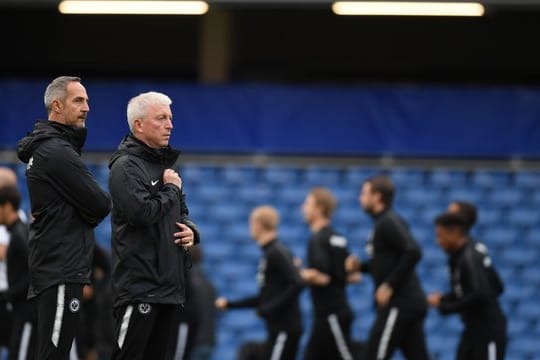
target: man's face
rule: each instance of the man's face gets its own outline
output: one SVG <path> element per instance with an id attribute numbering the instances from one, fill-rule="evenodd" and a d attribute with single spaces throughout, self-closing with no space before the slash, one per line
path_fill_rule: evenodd
<path id="1" fill-rule="evenodd" d="M 440 226 L 437 225 L 435 230 L 436 234 L 437 243 L 444 251 L 448 252 L 455 248 L 455 244 L 456 244 L 459 238 L 459 232 L 455 229 L 451 229 Z"/>
<path id="2" fill-rule="evenodd" d="M 169 105 L 161 105 L 155 104 L 147 107 L 146 115 L 144 118 L 135 120 L 135 121 L 140 122 L 141 138 L 150 148 L 159 148 L 166 147 L 169 143 L 172 127 L 173 129 L 172 120 L 172 113 Z"/>
<path id="3" fill-rule="evenodd" d="M 253 214 L 252 214 L 249 219 L 249 224 L 250 234 L 251 238 L 256 240 L 258 238 L 260 231 L 260 223 Z"/>
<path id="4" fill-rule="evenodd" d="M 305 199 L 302 205 L 302 212 L 306 223 L 311 224 L 317 216 L 317 212 L 319 211 L 315 198 L 312 194 L 309 194 Z"/>
<path id="5" fill-rule="evenodd" d="M 63 100 L 56 100 L 59 102 L 60 116 L 64 124 L 80 128 L 84 128 L 88 112 L 89 112 L 89 100 L 84 86 L 78 82 L 71 82 L 67 85 L 66 92 L 66 98 Z"/>
<path id="6" fill-rule="evenodd" d="M 0 205 L 0 225 L 6 225 L 7 218 L 6 213 L 7 215 L 7 211 L 8 203 L 7 203 L 3 205 Z"/>
<path id="7" fill-rule="evenodd" d="M 374 193 L 372 190 L 372 185 L 367 182 L 363 184 L 359 197 L 359 202 L 362 209 L 368 213 L 372 213 L 375 204 L 378 200 L 378 194 Z"/>

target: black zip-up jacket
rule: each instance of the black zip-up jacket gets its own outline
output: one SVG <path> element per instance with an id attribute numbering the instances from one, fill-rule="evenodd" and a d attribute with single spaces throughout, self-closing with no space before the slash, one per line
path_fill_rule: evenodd
<path id="1" fill-rule="evenodd" d="M 294 264 L 292 255 L 276 238 L 262 247 L 263 255 L 259 263 L 257 278 L 260 290 L 258 295 L 240 300 L 228 302 L 228 308 L 256 307 L 258 315 L 265 319 L 268 329 L 275 331 L 281 330 L 298 331 L 302 331 L 302 323 L 299 302 L 299 295 L 303 287 L 303 283 L 299 275 L 298 269 Z"/>
<path id="2" fill-rule="evenodd" d="M 310 287 L 315 316 L 324 318 L 328 315 L 334 313 L 342 315 L 353 315 L 347 299 L 346 289 L 347 283 L 345 268 L 345 260 L 349 254 L 347 240 L 345 237 L 339 234 L 330 226 L 326 226 L 313 234 L 308 243 L 307 258 L 308 267 L 317 269 L 321 272 L 330 276 L 330 283 L 325 286 L 318 286 L 314 285 Z"/>
<path id="3" fill-rule="evenodd" d="M 7 251 L 7 269 L 8 289 L 4 292 L 0 293 L 0 297 L 9 302 L 15 305 L 25 302 L 27 297 L 28 289 L 28 226 L 19 219 L 15 222 L 7 227 L 10 237 L 10 242 Z"/>
<path id="4" fill-rule="evenodd" d="M 361 271 L 371 273 L 375 283 L 374 291 L 383 283 L 387 283 L 393 288 L 393 295 L 388 306 L 406 306 L 423 310 L 427 309 L 425 295 L 415 270 L 415 266 L 421 258 L 421 250 L 411 234 L 406 223 L 401 217 L 391 210 L 387 210 L 374 216 L 374 228 L 368 246 L 371 253 L 371 260 L 361 264 Z"/>
<path id="5" fill-rule="evenodd" d="M 52 121 L 41 121 L 36 123 L 33 131 L 18 142 L 18 158 L 27 164 L 26 177 L 31 205 L 31 214 L 34 219 L 30 226 L 29 259 L 29 298 L 34 297 L 47 288 L 60 283 L 70 283 L 89 284 L 90 280 L 94 242 L 93 228 L 109 214 L 111 203 L 108 194 L 99 186 L 83 162 L 80 156 L 86 137 L 86 129 L 68 126 Z"/>
<path id="6" fill-rule="evenodd" d="M 174 304 L 181 304 L 185 303 L 186 269 L 191 260 L 187 251 L 174 243 L 174 233 L 180 231 L 175 222 L 184 223 L 195 232 L 195 243 L 199 243 L 199 236 L 196 227 L 188 218 L 188 210 L 183 192 L 176 185 L 163 183 L 163 174 L 165 169 L 173 167 L 180 153 L 170 147 L 153 150 L 130 134 L 123 139 L 110 161 L 109 187 L 113 201 L 112 220 L 112 262 L 113 266 L 112 281 L 115 307 L 138 302 Z"/>
<path id="7" fill-rule="evenodd" d="M 478 243 L 469 240 L 462 248 L 450 255 L 449 262 L 452 291 L 444 295 L 439 306 L 439 310 L 443 315 L 459 313 L 465 325 L 464 333 L 469 337 L 480 340 L 490 340 L 506 336 L 506 319 L 497 300 L 504 289 L 502 282 L 491 263 L 491 259 Z"/>

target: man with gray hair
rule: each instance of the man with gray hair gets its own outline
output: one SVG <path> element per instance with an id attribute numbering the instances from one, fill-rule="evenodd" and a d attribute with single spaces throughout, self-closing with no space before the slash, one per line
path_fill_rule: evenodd
<path id="1" fill-rule="evenodd" d="M 110 161 L 109 186 L 113 202 L 112 221 L 112 250 L 113 262 L 112 283 L 116 324 L 115 334 L 116 340 L 111 359 L 172 359 L 176 349 L 178 320 L 185 302 L 186 272 L 190 262 L 188 249 L 199 241 L 198 230 L 188 217 L 188 210 L 182 188 L 182 179 L 173 168 L 180 153 L 168 144 L 173 126 L 170 98 L 163 93 L 147 92 L 132 98 L 127 105 L 127 115 L 130 132 L 122 141 Z"/>
<path id="2" fill-rule="evenodd" d="M 86 120 L 89 108 L 86 90 L 78 77 L 60 76 L 50 83 L 45 92 L 44 101 L 49 121 L 38 121 L 31 133 L 18 142 L 18 158 L 27 164 L 26 179 L 30 198 L 32 222 L 30 226 L 29 245 L 29 286 L 28 297 L 35 300 L 38 324 L 37 359 L 68 359 L 79 315 L 83 286 L 90 283 L 94 242 L 94 229 L 109 213 L 111 204 L 109 196 L 98 184 L 82 161 L 80 154 L 86 139 Z"/>

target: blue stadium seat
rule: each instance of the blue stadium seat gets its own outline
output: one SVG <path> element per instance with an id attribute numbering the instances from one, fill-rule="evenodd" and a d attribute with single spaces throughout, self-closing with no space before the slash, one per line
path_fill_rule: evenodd
<path id="1" fill-rule="evenodd" d="M 468 174 L 464 171 L 460 170 L 455 170 L 439 168 L 438 169 L 434 169 L 427 173 L 428 177 L 429 184 L 432 186 L 444 188 L 460 188 L 465 186 L 467 182 L 468 178 Z"/>
<path id="2" fill-rule="evenodd" d="M 503 295 L 504 299 L 513 303 L 520 302 L 525 299 L 531 298 L 533 296 L 537 293 L 535 287 L 531 285 L 526 285 L 518 284 L 514 282 L 505 282 L 505 289 Z"/>
<path id="3" fill-rule="evenodd" d="M 188 186 L 193 185 L 197 185 L 203 183 L 207 183 L 212 182 L 219 176 L 220 167 L 212 165 L 205 165 L 190 163 L 183 163 L 179 168 L 179 173 L 183 180 Z"/>
<path id="4" fill-rule="evenodd" d="M 249 210 L 245 208 L 244 204 L 234 203 L 222 203 L 207 207 L 208 216 L 215 221 L 222 222 L 226 224 L 229 224 L 233 222 L 237 222 L 246 223 L 249 215 Z"/>
<path id="5" fill-rule="evenodd" d="M 494 190 L 488 195 L 486 199 L 491 205 L 497 207 L 514 207 L 518 206 L 523 199 L 523 194 L 521 190 L 510 188 L 499 188 Z"/>
<path id="6" fill-rule="evenodd" d="M 495 208 L 491 207 L 479 207 L 478 212 L 478 219 L 477 221 L 479 225 L 488 226 L 495 226 L 500 225 L 502 217 L 502 213 L 499 208 Z"/>
<path id="7" fill-rule="evenodd" d="M 519 232 L 515 228 L 507 226 L 493 226 L 486 229 L 483 233 L 479 235 L 481 241 L 485 243 L 489 248 L 500 247 L 508 247 L 516 243 L 519 239 Z"/>
<path id="8" fill-rule="evenodd" d="M 296 184 L 298 181 L 300 172 L 298 168 L 292 166 L 274 165 L 269 165 L 262 169 L 261 178 L 263 181 L 269 184 L 274 185 L 288 186 Z"/>
<path id="9" fill-rule="evenodd" d="M 224 169 L 222 172 L 222 177 L 227 183 L 235 185 L 242 185 L 242 186 L 255 184 L 258 179 L 258 168 L 250 166 L 225 165 Z"/>
<path id="10" fill-rule="evenodd" d="M 246 217 L 245 221 L 232 222 L 227 226 L 225 228 L 223 235 L 225 238 L 229 239 L 236 244 L 246 244 L 250 243 L 251 238 L 250 237 L 248 222 Z"/>
<path id="11" fill-rule="evenodd" d="M 533 249 L 512 247 L 507 249 L 499 254 L 499 259 L 507 264 L 507 265 L 512 266 L 526 267 L 527 266 L 535 266 L 538 256 L 537 252 Z"/>
<path id="12" fill-rule="evenodd" d="M 262 185 L 244 186 L 239 189 L 237 193 L 237 199 L 243 203 L 252 207 L 267 204 L 271 201 L 272 197 L 272 191 L 267 185 L 261 184 Z"/>
<path id="13" fill-rule="evenodd" d="M 469 202 L 476 205 L 483 201 L 485 196 L 485 191 L 479 189 L 469 188 L 466 186 L 460 186 L 462 187 L 453 188 L 449 190 L 448 195 L 449 202 L 456 201 L 464 201 Z"/>
<path id="14" fill-rule="evenodd" d="M 425 205 L 433 206 L 433 203 L 440 202 L 443 194 L 440 190 L 427 187 L 413 187 L 415 188 L 407 189 L 401 193 L 401 198 L 406 201 L 411 205 L 418 206 L 427 206 Z M 441 206 L 447 206 L 447 202 L 446 204 Z"/>
<path id="15" fill-rule="evenodd" d="M 528 230 L 524 235 L 524 242 L 526 246 L 531 246 L 533 247 L 540 248 L 540 228 L 535 228 Z"/>
<path id="16" fill-rule="evenodd" d="M 535 322 L 540 321 L 540 306 L 538 306 L 538 299 L 532 299 L 526 300 L 521 302 L 518 306 L 516 310 L 515 315 L 523 319 L 527 319 Z"/>
<path id="17" fill-rule="evenodd" d="M 300 224 L 290 224 L 286 225 L 281 225 L 279 228 L 279 237 L 283 242 L 287 244 L 304 243 L 307 239 L 309 235 L 309 231 L 306 225 Z"/>
<path id="18" fill-rule="evenodd" d="M 514 359 L 538 359 L 538 355 L 540 354 L 540 343 L 537 338 L 532 338 L 522 337 L 520 338 L 512 339 L 509 343 L 507 353 Z"/>
<path id="19" fill-rule="evenodd" d="M 390 170 L 389 175 L 392 181 L 398 189 L 403 188 L 412 188 L 423 187 L 425 183 L 425 172 L 423 169 L 405 168 L 398 168 Z"/>
<path id="20" fill-rule="evenodd" d="M 284 204 L 297 206 L 300 210 L 300 206 L 303 202 L 309 191 L 309 187 L 305 185 L 296 185 L 294 186 L 290 186 L 282 188 L 282 190 L 277 192 L 277 196 L 279 197 Z"/>
<path id="21" fill-rule="evenodd" d="M 471 184 L 474 185 L 485 188 L 498 188 L 503 189 L 509 185 L 510 181 L 510 177 L 509 172 L 505 171 L 491 170 L 482 170 L 484 169 L 474 171 L 471 176 Z"/>
<path id="22" fill-rule="evenodd" d="M 314 186 L 333 187 L 339 185 L 341 177 L 341 172 L 340 168 L 335 167 L 329 167 L 311 166 L 304 170 L 303 175 L 303 182 L 310 186 Z"/>
<path id="23" fill-rule="evenodd" d="M 344 178 L 346 187 L 347 185 L 359 191 L 364 181 L 370 177 L 380 173 L 384 170 L 380 168 L 376 168 L 357 166 L 359 167 L 349 167 L 345 169 Z"/>
<path id="24" fill-rule="evenodd" d="M 536 208 L 525 208 L 521 207 L 523 208 L 510 209 L 508 213 L 508 219 L 509 223 L 519 226 L 527 227 L 531 227 L 540 225 L 540 209 Z"/>
<path id="25" fill-rule="evenodd" d="M 206 183 L 203 185 L 199 186 L 197 191 L 189 194 L 194 201 L 199 201 L 205 204 L 211 204 L 228 201 L 232 197 L 231 193 L 231 189 L 227 187 L 222 184 L 214 183 Z"/>
<path id="26" fill-rule="evenodd" d="M 522 187 L 528 189 L 537 189 L 540 185 L 540 171 L 526 171 L 522 170 L 517 172 L 514 177 L 514 183 L 516 187 Z"/>

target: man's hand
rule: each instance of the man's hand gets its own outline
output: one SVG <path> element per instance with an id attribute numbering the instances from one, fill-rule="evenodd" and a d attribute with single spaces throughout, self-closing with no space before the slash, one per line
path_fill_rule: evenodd
<path id="1" fill-rule="evenodd" d="M 361 266 L 360 260 L 353 253 L 346 258 L 345 263 L 345 268 L 346 272 L 350 273 L 359 271 Z"/>
<path id="2" fill-rule="evenodd" d="M 172 169 L 166 169 L 163 174 L 163 183 L 166 184 L 170 184 L 168 183 L 175 185 L 180 189 L 182 189 L 182 180 L 177 172 Z"/>
<path id="3" fill-rule="evenodd" d="M 176 222 L 176 226 L 181 230 L 178 232 L 174 233 L 175 241 L 174 239 L 175 244 L 179 245 L 180 246 L 184 246 L 185 249 L 194 245 L 194 235 L 193 230 L 186 225 L 178 222 Z"/>
<path id="4" fill-rule="evenodd" d="M 94 296 L 94 289 L 92 285 L 84 285 L 83 288 L 83 295 L 82 297 L 84 301 L 88 301 L 92 299 Z"/>
<path id="5" fill-rule="evenodd" d="M 215 300 L 215 307 L 220 310 L 226 310 L 228 305 L 228 303 L 227 299 L 223 297 L 220 297 Z"/>
<path id="6" fill-rule="evenodd" d="M 307 283 L 312 285 L 321 286 L 325 286 L 329 284 L 330 282 L 330 276 L 324 273 L 323 273 L 316 269 L 310 268 L 306 268 L 308 269 L 301 269 L 300 271 L 300 275 L 303 280 Z"/>
<path id="7" fill-rule="evenodd" d="M 375 299 L 379 307 L 386 307 L 388 304 L 393 294 L 393 290 L 390 285 L 386 283 L 382 283 L 377 289 L 375 295 Z"/>
<path id="8" fill-rule="evenodd" d="M 442 294 L 437 292 L 433 293 L 431 293 L 427 298 L 427 302 L 429 306 L 437 308 L 440 306 L 441 298 L 442 300 Z"/>

